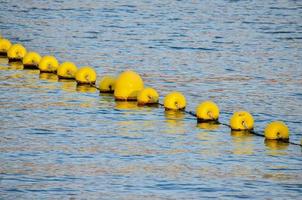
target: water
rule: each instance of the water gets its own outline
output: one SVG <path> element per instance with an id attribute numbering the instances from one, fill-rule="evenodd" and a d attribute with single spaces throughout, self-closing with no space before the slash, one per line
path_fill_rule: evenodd
<path id="1" fill-rule="evenodd" d="M 58 82 L 57 77 L 43 74 L 33 70 L 22 70 L 22 66 L 15 64 L 8 65 L 7 59 L 1 58 L 0 128 L 0 199 L 195 199 L 217 197 L 224 199 L 249 198 L 262 199 L 300 199 L 302 192 L 301 148 L 297 146 L 263 142 L 264 138 L 232 132 L 226 126 L 197 126 L 194 117 L 181 113 L 166 113 L 161 107 L 155 108 L 137 107 L 135 103 L 116 103 L 110 95 L 101 95 L 92 88 L 76 88 L 75 82 Z M 220 121 L 227 123 L 232 113 L 242 108 L 251 112 L 255 118 L 255 130 L 261 134 L 268 122 L 275 120 L 285 120 L 291 131 L 291 141 L 299 143 L 302 136 L 302 86 L 302 42 L 302 1 L 269 0 L 265 1 L 158 1 L 37 1 L 31 2 L 10 0 L 0 2 L 0 27 L 2 35 L 44 55 L 55 55 L 60 62 L 73 61 L 79 66 L 89 65 L 94 67 L 100 77 L 106 74 L 116 75 L 127 69 L 133 69 L 142 75 L 146 85 L 156 88 L 160 93 L 161 99 L 172 90 L 183 92 L 188 102 L 187 110 L 194 111 L 199 102 L 209 99 L 215 101 L 221 109 Z"/>

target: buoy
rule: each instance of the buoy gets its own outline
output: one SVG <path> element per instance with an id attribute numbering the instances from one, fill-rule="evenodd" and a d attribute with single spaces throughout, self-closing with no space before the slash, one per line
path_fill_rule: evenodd
<path id="1" fill-rule="evenodd" d="M 150 87 L 146 88 L 145 88 L 139 92 L 137 97 L 138 105 L 147 105 L 158 104 L 159 98 L 159 96 L 158 92 L 154 89 Z"/>
<path id="2" fill-rule="evenodd" d="M 186 106 L 186 100 L 183 94 L 179 92 L 170 92 L 164 99 L 164 106 L 166 110 L 184 110 Z"/>
<path id="3" fill-rule="evenodd" d="M 243 111 L 239 111 L 234 113 L 230 120 L 230 126 L 232 130 L 252 130 L 254 127 L 254 121 L 253 117 L 249 112 Z"/>
<path id="4" fill-rule="evenodd" d="M 41 60 L 41 56 L 36 52 L 30 52 L 26 53 L 26 54 L 23 59 L 23 64 L 24 68 L 31 69 L 38 69 L 38 66 Z"/>
<path id="5" fill-rule="evenodd" d="M 141 91 L 144 87 L 144 83 L 140 75 L 133 71 L 124 71 L 126 72 L 122 72 L 118 77 L 115 83 L 115 89 L 114 94 L 115 100 L 124 101 L 135 101 L 137 100 L 137 96 L 140 90 Z"/>
<path id="6" fill-rule="evenodd" d="M 59 65 L 59 63 L 57 59 L 53 56 L 50 56 L 49 55 L 42 57 L 42 58 L 39 63 L 39 65 L 38 65 L 41 72 L 55 73 L 56 72 Z"/>
<path id="7" fill-rule="evenodd" d="M 220 111 L 218 107 L 214 102 L 210 101 L 205 101 L 200 104 L 199 105 L 196 109 L 197 121 L 200 122 L 217 121 L 219 117 Z"/>
<path id="8" fill-rule="evenodd" d="M 96 81 L 96 77 L 97 75 L 94 69 L 88 66 L 86 66 L 81 68 L 76 72 L 76 73 L 75 77 L 78 84 L 79 85 L 81 84 L 94 85 Z"/>
<path id="9" fill-rule="evenodd" d="M 264 133 L 266 139 L 273 140 L 283 140 L 288 141 L 289 139 L 289 130 L 287 126 L 284 122 L 280 121 L 276 121 L 269 123 L 266 127 Z"/>
<path id="10" fill-rule="evenodd" d="M 13 45 L 9 48 L 7 52 L 7 56 L 10 62 L 15 61 L 22 61 L 23 57 L 25 56 L 27 52 L 24 46 L 20 44 L 15 44 Z"/>
<path id="11" fill-rule="evenodd" d="M 63 62 L 62 65 L 61 63 L 57 69 L 57 74 L 60 80 L 61 79 L 74 79 L 75 77 L 75 75 L 77 71 L 78 70 L 76 65 L 72 62 Z"/>
<path id="12" fill-rule="evenodd" d="M 99 88 L 101 93 L 114 93 L 115 87 L 115 78 L 112 76 L 107 75 L 103 77 L 102 78 L 99 84 Z"/>
<path id="13" fill-rule="evenodd" d="M 12 45 L 10 41 L 7 39 L 2 38 L 1 40 L 0 38 L 0 55 L 3 56 L 7 56 L 7 52 L 8 50 L 11 46 Z"/>

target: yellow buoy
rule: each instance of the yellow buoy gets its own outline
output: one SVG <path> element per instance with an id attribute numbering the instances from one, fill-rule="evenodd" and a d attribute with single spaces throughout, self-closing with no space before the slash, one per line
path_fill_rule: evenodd
<path id="1" fill-rule="evenodd" d="M 2 38 L 1 40 L 0 38 L 0 55 L 7 56 L 7 52 L 8 50 L 11 46 L 12 45 L 10 41 L 7 39 Z"/>
<path id="2" fill-rule="evenodd" d="M 138 105 L 148 105 L 157 104 L 159 100 L 159 96 L 158 92 L 154 89 L 150 87 L 149 88 L 145 88 L 139 92 L 137 97 Z"/>
<path id="3" fill-rule="evenodd" d="M 199 105 L 196 109 L 196 113 L 198 122 L 216 121 L 217 121 L 219 117 L 220 111 L 218 107 L 214 102 L 210 101 L 205 101 L 200 104 Z"/>
<path id="4" fill-rule="evenodd" d="M 254 127 L 254 121 L 253 117 L 249 112 L 243 111 L 239 111 L 234 113 L 230 120 L 230 126 L 232 130 L 252 130 Z"/>
<path id="5" fill-rule="evenodd" d="M 140 75 L 133 71 L 124 71 L 126 72 L 122 72 L 118 77 L 115 83 L 115 89 L 114 94 L 115 100 L 127 101 L 136 100 L 137 100 L 137 96 L 140 90 L 141 91 L 144 87 L 144 83 Z"/>
<path id="6" fill-rule="evenodd" d="M 57 59 L 53 56 L 46 56 L 42 57 L 42 58 L 39 63 L 39 68 L 41 72 L 49 72 L 54 73 L 56 72 L 59 65 L 59 63 Z"/>
<path id="7" fill-rule="evenodd" d="M 11 61 L 22 61 L 23 58 L 26 54 L 27 53 L 26 49 L 23 45 L 19 44 L 15 44 L 13 45 L 9 48 L 7 52 L 7 56 L 10 62 Z"/>
<path id="8" fill-rule="evenodd" d="M 280 121 L 276 121 L 269 123 L 266 127 L 264 133 L 266 139 L 273 140 L 288 140 L 289 138 L 289 130 L 287 126 L 284 122 Z"/>
<path id="9" fill-rule="evenodd" d="M 99 88 L 101 93 L 113 93 L 115 89 L 115 78 L 113 76 L 109 76 L 107 75 L 105 76 L 101 79 L 101 80 L 99 84 Z"/>
<path id="10" fill-rule="evenodd" d="M 76 65 L 72 62 L 63 62 L 62 65 L 61 63 L 57 69 L 57 74 L 60 79 L 74 79 L 75 77 L 75 75 L 77 71 L 78 70 Z"/>
<path id="11" fill-rule="evenodd" d="M 23 61 L 24 68 L 38 68 L 38 66 L 41 60 L 41 56 L 36 52 L 29 52 L 24 56 Z"/>
<path id="12" fill-rule="evenodd" d="M 179 92 L 170 92 L 164 99 L 164 106 L 166 110 L 184 110 L 186 106 L 186 100 L 183 94 Z"/>
<path id="13" fill-rule="evenodd" d="M 93 84 L 94 85 L 96 81 L 96 77 L 97 75 L 94 69 L 88 66 L 87 66 L 80 68 L 76 73 L 75 77 L 78 84 L 91 84 L 89 85 Z"/>

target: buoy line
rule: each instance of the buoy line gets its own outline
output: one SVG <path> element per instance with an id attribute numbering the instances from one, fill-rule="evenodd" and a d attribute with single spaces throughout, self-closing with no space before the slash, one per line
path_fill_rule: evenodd
<path id="1" fill-rule="evenodd" d="M 150 87 L 145 87 L 143 80 L 136 72 L 130 70 L 122 72 L 117 78 L 107 75 L 102 78 L 99 83 L 99 88 L 96 84 L 96 80 L 97 76 L 96 72 L 93 68 L 86 66 L 79 68 L 72 62 L 64 62 L 60 64 L 54 56 L 48 55 L 42 57 L 36 52 L 31 51 L 27 52 L 26 48 L 21 44 L 13 44 L 7 39 L 0 37 L 0 55 L 8 58 L 9 62 L 21 62 L 25 69 L 38 69 L 42 73 L 50 73 L 57 74 L 59 79 L 71 79 L 76 81 L 78 86 L 83 85 L 87 85 L 96 89 L 101 93 L 112 93 L 116 101 L 136 101 L 139 106 L 159 105 L 165 108 L 165 110 L 173 110 L 177 112 L 183 112 L 197 118 L 197 123 L 210 123 L 227 126 L 233 131 L 241 131 L 265 138 L 265 140 L 278 141 L 298 146 L 302 146 L 302 139 L 300 144 L 289 141 L 289 129 L 285 123 L 281 121 L 274 121 L 268 124 L 265 129 L 263 135 L 254 131 L 254 117 L 248 112 L 243 110 L 235 112 L 231 117 L 229 124 L 219 122 L 220 109 L 213 101 L 204 101 L 198 105 L 195 112 L 185 110 L 186 106 L 186 99 L 184 95 L 177 91 L 171 92 L 165 96 L 163 104 L 159 102 L 159 95 L 157 91 Z"/>

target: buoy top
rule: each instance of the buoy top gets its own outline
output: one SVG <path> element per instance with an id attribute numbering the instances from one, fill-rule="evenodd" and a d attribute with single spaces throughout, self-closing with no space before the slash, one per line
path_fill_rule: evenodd
<path id="1" fill-rule="evenodd" d="M 214 102 L 210 101 L 205 101 L 198 105 L 198 107 L 196 109 L 196 114 L 198 119 L 201 120 L 205 121 L 218 120 L 220 112 L 218 107 Z"/>
<path id="2" fill-rule="evenodd" d="M 9 48 L 10 48 L 12 44 L 11 43 L 8 39 L 3 38 L 1 39 L 0 40 L 0 52 L 7 52 Z"/>
<path id="3" fill-rule="evenodd" d="M 45 57 L 44 55 L 40 61 L 39 65 L 39 69 L 43 72 L 56 72 L 59 65 L 59 64 L 58 60 L 53 56 L 47 55 Z"/>
<path id="4" fill-rule="evenodd" d="M 238 111 L 234 113 L 230 120 L 230 125 L 232 130 L 252 130 L 254 127 L 254 121 L 253 117 L 249 112 L 245 111 Z"/>
<path id="5" fill-rule="evenodd" d="M 41 56 L 36 52 L 30 51 L 32 52 L 27 52 L 23 59 L 23 64 L 26 65 L 38 65 L 41 60 Z"/>
<path id="6" fill-rule="evenodd" d="M 14 44 L 8 49 L 7 54 L 8 58 L 20 59 L 24 59 L 23 58 L 26 54 L 27 52 L 25 47 L 21 44 Z"/>
<path id="7" fill-rule="evenodd" d="M 157 91 L 154 89 L 150 87 L 146 88 L 145 88 L 138 93 L 138 95 L 137 100 L 139 105 L 154 104 L 158 103 L 159 99 L 159 95 Z"/>
<path id="8" fill-rule="evenodd" d="M 180 110 L 185 109 L 186 105 L 186 99 L 182 93 L 175 91 L 170 93 L 164 98 L 164 107 L 169 110 Z"/>
<path id="9" fill-rule="evenodd" d="M 264 133 L 266 139 L 273 140 L 288 140 L 289 138 L 289 130 L 287 126 L 284 122 L 280 121 L 276 121 L 269 123 L 266 127 Z"/>
<path id="10" fill-rule="evenodd" d="M 77 71 L 78 70 L 76 65 L 72 62 L 64 62 L 60 64 L 57 70 L 57 74 L 59 77 L 60 78 L 74 78 Z"/>
<path id="11" fill-rule="evenodd" d="M 104 75 L 100 81 L 99 86 L 100 92 L 104 92 L 113 93 L 115 89 L 115 77 L 107 75 L 105 75 L 105 77 Z"/>
<path id="12" fill-rule="evenodd" d="M 88 66 L 83 66 L 85 67 L 80 68 L 76 73 L 75 77 L 77 82 L 81 84 L 94 84 L 96 80 L 96 77 L 97 75 L 95 71 L 92 67 Z"/>
<path id="13" fill-rule="evenodd" d="M 116 100 L 136 100 L 137 98 L 138 92 L 142 90 L 144 87 L 144 83 L 140 75 L 133 71 L 128 70 L 130 71 L 125 71 L 120 74 L 117 79 L 115 83 L 115 88 L 114 95 Z"/>

